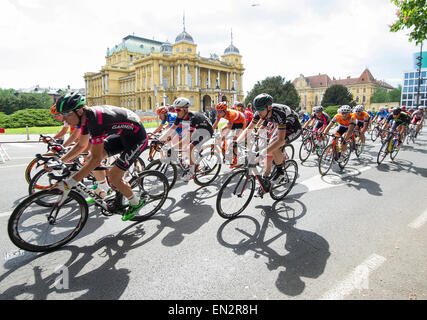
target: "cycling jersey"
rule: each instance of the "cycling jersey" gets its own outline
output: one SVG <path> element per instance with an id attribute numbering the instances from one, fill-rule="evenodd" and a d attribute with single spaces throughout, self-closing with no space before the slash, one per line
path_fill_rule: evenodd
<path id="1" fill-rule="evenodd" d="M 370 117 L 368 113 L 364 111 L 360 114 L 359 116 L 357 112 L 356 112 L 352 114 L 352 116 L 354 119 L 355 122 L 357 119 L 357 121 L 368 122 Z"/>
<path id="2" fill-rule="evenodd" d="M 235 110 L 229 110 L 225 111 L 226 115 L 222 118 L 228 120 L 228 125 L 231 125 L 233 130 L 236 129 L 244 129 L 246 126 L 246 121 L 243 113 Z M 216 120 L 219 121 L 221 117 L 220 117 L 218 113 L 217 116 Z"/>
<path id="3" fill-rule="evenodd" d="M 375 115 L 377 116 L 381 119 L 380 120 L 386 119 L 389 115 L 390 114 L 386 111 L 382 111 L 384 112 L 379 112 Z"/>
<path id="4" fill-rule="evenodd" d="M 96 106 L 85 109 L 86 119 L 85 123 L 81 127 L 81 134 L 84 135 L 90 134 L 91 138 L 91 144 L 99 144 L 104 143 L 104 148 L 109 156 L 121 153 L 120 157 L 113 163 L 122 170 L 126 171 L 141 153 L 147 144 L 147 140 L 145 128 L 137 115 L 128 109 L 111 106 Z"/>
<path id="5" fill-rule="evenodd" d="M 351 116 L 346 120 L 344 120 L 342 115 L 341 114 L 337 114 L 332 120 L 333 123 L 337 123 L 342 127 L 349 127 L 349 125 L 354 124 L 355 126 L 355 121 L 353 117 Z"/>
<path id="6" fill-rule="evenodd" d="M 405 125 L 409 125 L 411 120 L 411 119 L 405 112 L 401 112 L 397 118 L 394 118 L 392 113 L 388 116 L 387 121 L 387 122 L 392 121 L 394 121 L 397 126 L 402 124 Z"/>
<path id="7" fill-rule="evenodd" d="M 162 121 L 161 124 L 164 125 L 168 122 L 168 127 L 170 127 L 175 123 L 177 116 L 177 114 L 172 112 L 168 112 L 168 115 L 165 121 Z M 174 130 L 179 134 L 181 134 L 182 130 L 182 127 L 178 127 Z"/>
<path id="8" fill-rule="evenodd" d="M 251 109 L 245 109 L 244 111 L 246 123 L 248 124 L 251 123 L 254 115 Z"/>
<path id="9" fill-rule="evenodd" d="M 424 117 L 424 113 L 423 110 L 417 110 L 413 112 L 412 117 L 417 118 L 415 119 L 420 120 Z"/>
<path id="10" fill-rule="evenodd" d="M 191 143 L 195 146 L 201 142 L 206 138 L 201 131 L 207 131 L 210 135 L 209 139 L 213 134 L 214 130 L 213 131 L 212 125 L 209 119 L 203 114 L 199 112 L 193 112 L 189 111 L 185 118 L 181 118 L 177 117 L 174 124 L 175 125 L 182 128 L 184 135 L 188 129 L 190 133 L 194 133 L 197 129 L 199 131 L 198 134 L 192 135 Z"/>
<path id="11" fill-rule="evenodd" d="M 278 130 L 285 130 L 286 134 L 286 138 L 289 143 L 293 141 L 298 138 L 302 131 L 301 125 L 298 119 L 298 114 L 294 110 L 289 107 L 285 105 L 273 103 L 272 106 L 271 117 L 262 119 L 264 127 L 271 123 L 278 126 Z M 257 123 L 261 118 L 258 112 L 256 112 L 252 121 L 252 123 Z"/>
<path id="12" fill-rule="evenodd" d="M 317 114 L 315 111 L 310 118 L 310 120 L 314 119 L 319 123 L 323 125 L 321 126 L 327 126 L 330 122 L 331 121 L 330 117 L 327 113 L 323 111 L 321 115 L 322 116 L 317 116 Z"/>

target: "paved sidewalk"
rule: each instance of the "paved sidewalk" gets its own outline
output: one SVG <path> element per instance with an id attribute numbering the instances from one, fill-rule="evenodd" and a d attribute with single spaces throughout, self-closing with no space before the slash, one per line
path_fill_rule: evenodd
<path id="1" fill-rule="evenodd" d="M 3 143 L 34 143 L 39 142 L 39 134 L 30 134 L 29 137 L 29 141 L 27 135 L 28 134 L 0 134 L 0 144 Z"/>

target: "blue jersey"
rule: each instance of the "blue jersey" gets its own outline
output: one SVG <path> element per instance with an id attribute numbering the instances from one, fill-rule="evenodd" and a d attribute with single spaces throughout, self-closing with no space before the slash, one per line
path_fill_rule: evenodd
<path id="1" fill-rule="evenodd" d="M 388 117 L 389 116 L 389 112 L 385 111 L 381 112 L 379 112 L 375 115 L 379 116 L 380 120 L 382 120 Z"/>
<path id="2" fill-rule="evenodd" d="M 166 120 L 161 122 L 161 124 L 165 125 L 167 121 L 168 123 L 168 127 L 171 127 L 175 122 L 178 114 L 169 112 Z M 178 126 L 175 130 L 178 134 L 181 134 L 183 128 Z"/>

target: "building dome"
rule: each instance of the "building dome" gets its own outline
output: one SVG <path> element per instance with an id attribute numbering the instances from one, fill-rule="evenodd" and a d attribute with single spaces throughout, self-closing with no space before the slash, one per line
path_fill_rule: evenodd
<path id="1" fill-rule="evenodd" d="M 194 44 L 194 41 L 192 37 L 184 30 L 183 32 L 176 37 L 175 42 L 176 43 L 184 41 L 189 43 Z"/>
<path id="2" fill-rule="evenodd" d="M 225 49 L 224 54 L 224 55 L 229 54 L 240 54 L 240 53 L 237 47 L 236 48 L 233 44 L 229 44 L 231 45 Z"/>

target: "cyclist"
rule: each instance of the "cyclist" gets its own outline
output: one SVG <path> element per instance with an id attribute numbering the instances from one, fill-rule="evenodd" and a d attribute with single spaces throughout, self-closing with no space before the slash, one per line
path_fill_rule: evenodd
<path id="1" fill-rule="evenodd" d="M 340 125 L 335 133 L 335 135 L 344 137 L 344 142 L 349 140 L 354 129 L 356 124 L 354 119 L 351 114 L 352 108 L 348 105 L 342 105 L 338 111 L 338 114 L 334 116 L 334 117 L 324 131 L 324 133 L 328 133 L 334 124 L 337 123 Z M 342 152 L 346 152 L 347 147 L 346 143 L 340 142 L 339 148 Z M 340 157 L 337 161 L 341 161 Z M 339 152 L 339 156 L 342 154 Z"/>
<path id="2" fill-rule="evenodd" d="M 252 123 L 251 122 L 253 118 L 253 113 L 250 107 L 248 106 L 245 110 L 245 107 L 243 103 L 239 102 L 236 105 L 238 111 L 244 114 L 246 122 L 246 124 Z"/>
<path id="3" fill-rule="evenodd" d="M 313 130 L 317 132 L 322 133 L 330 122 L 331 120 L 329 115 L 325 112 L 324 113 L 324 108 L 321 106 L 317 106 L 313 107 L 313 112 L 309 120 L 304 125 L 303 129 L 305 129 L 310 126 L 314 123 L 314 128 Z M 323 140 L 324 138 L 325 137 L 319 136 L 319 141 Z"/>
<path id="4" fill-rule="evenodd" d="M 373 121 L 375 122 L 376 121 L 380 123 L 380 124 L 384 124 L 385 120 L 388 118 L 389 114 L 388 109 L 385 107 L 380 107 L 379 110 L 375 116 Z"/>
<path id="5" fill-rule="evenodd" d="M 413 112 L 411 121 L 412 123 L 412 124 L 416 125 L 416 131 L 415 136 L 417 136 L 422 125 L 425 117 L 424 115 L 424 111 L 422 106 L 419 106 L 417 110 Z"/>
<path id="6" fill-rule="evenodd" d="M 411 118 L 412 116 L 412 115 L 409 110 L 408 110 L 406 106 L 402 106 L 401 108 L 402 112 L 404 112 L 410 116 Z"/>
<path id="7" fill-rule="evenodd" d="M 190 180 L 194 178 L 195 173 L 194 156 L 193 151 L 195 147 L 200 147 L 208 140 L 212 137 L 213 133 L 212 125 L 209 119 L 202 113 L 189 111 L 190 102 L 187 98 L 181 97 L 174 101 L 173 106 L 178 114 L 174 124 L 159 138 L 159 141 L 164 142 L 176 130 L 177 126 L 182 128 L 182 140 L 172 146 L 173 148 L 185 146 L 185 148 L 189 148 L 189 153 L 190 167 L 183 175 L 183 180 L 188 182 Z"/>
<path id="8" fill-rule="evenodd" d="M 150 136 L 162 131 L 165 126 L 166 122 L 168 122 L 168 126 L 169 128 L 174 124 L 177 117 L 177 114 L 168 110 L 170 108 L 161 106 L 156 110 L 156 114 L 160 117 L 161 123 L 152 133 L 147 135 L 150 137 Z M 181 135 L 182 129 L 181 127 L 177 127 L 175 131 L 179 138 Z M 172 135 L 169 139 L 173 139 L 174 135 Z"/>
<path id="9" fill-rule="evenodd" d="M 364 135 L 368 128 L 369 121 L 370 117 L 368 113 L 364 111 L 364 106 L 362 105 L 356 105 L 354 109 L 354 114 L 353 112 L 352 116 L 356 125 L 355 129 L 359 131 L 360 135 L 359 136 L 362 143 L 363 144 L 365 144 L 365 137 Z"/>
<path id="10" fill-rule="evenodd" d="M 253 105 L 257 111 L 251 123 L 239 137 L 237 142 L 241 142 L 254 128 L 259 121 L 263 120 L 263 127 L 266 127 L 270 123 L 277 125 L 278 129 L 269 142 L 266 149 L 267 161 L 265 169 L 263 173 L 264 184 L 267 186 L 271 186 L 271 182 L 275 183 L 275 182 L 279 181 L 284 174 L 283 167 L 285 165 L 282 152 L 281 147 L 296 140 L 302 134 L 302 128 L 300 123 L 298 120 L 298 114 L 288 106 L 280 104 L 273 103 L 273 98 L 269 94 L 263 93 L 254 98 Z M 276 174 L 268 181 L 272 166 L 273 158 L 277 168 Z"/>
<path id="11" fill-rule="evenodd" d="M 392 112 L 387 119 L 387 123 L 383 125 L 383 130 L 387 129 L 390 125 L 391 122 L 393 124 L 391 128 L 392 131 L 397 131 L 399 134 L 399 142 L 398 147 L 402 142 L 403 138 L 406 134 L 407 132 L 407 128 L 411 122 L 411 118 L 404 112 L 402 112 L 401 108 L 397 107 L 392 110 Z"/>
<path id="12" fill-rule="evenodd" d="M 233 136 L 233 160 L 229 168 L 233 168 L 237 166 L 237 146 L 235 142 L 241 133 L 246 127 L 246 122 L 244 114 L 242 112 L 235 110 L 227 110 L 227 102 L 222 102 L 216 105 L 217 116 L 216 120 L 212 126 L 214 130 L 216 130 L 221 119 L 222 118 L 228 120 L 228 124 L 221 129 L 221 136 L 225 139 L 229 135 L 231 130 Z M 239 107 L 239 104 L 236 105 Z"/>
<path id="13" fill-rule="evenodd" d="M 56 110 L 56 104 L 55 104 L 50 108 L 51 113 L 55 120 L 59 122 L 63 122 L 63 126 L 60 131 L 57 132 L 53 138 L 54 139 L 56 140 L 65 147 L 67 147 L 76 142 L 79 138 L 80 134 L 80 130 L 74 130 L 79 128 L 75 126 L 71 126 L 66 122 L 64 120 L 61 114 L 59 114 Z M 69 128 L 70 130 L 70 135 L 66 141 L 64 142 L 63 138 L 68 131 Z"/>
<path id="14" fill-rule="evenodd" d="M 301 123 L 302 124 L 306 122 L 310 119 L 309 115 L 303 111 L 300 111 L 299 114 L 299 119 Z"/>
<path id="15" fill-rule="evenodd" d="M 144 203 L 133 191 L 131 187 L 123 178 L 125 173 L 147 145 L 147 138 L 145 128 L 137 115 L 133 112 L 124 108 L 104 105 L 104 106 L 87 107 L 85 98 L 76 92 L 60 97 L 56 105 L 56 109 L 70 125 L 81 125 L 81 136 L 78 143 L 70 152 L 69 157 L 75 157 L 89 145 L 89 139 L 91 144 L 91 154 L 86 164 L 74 175 L 58 183 L 57 186 L 62 191 L 67 193 L 100 164 L 102 160 L 115 154 L 121 153 L 120 157 L 114 162 L 114 166 L 107 173 L 110 183 L 114 185 L 129 201 L 129 206 L 123 214 L 122 220 L 125 221 L 134 217 L 137 212 L 141 209 Z"/>

